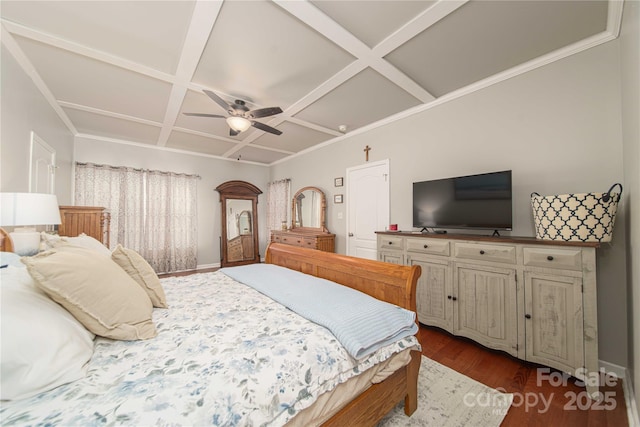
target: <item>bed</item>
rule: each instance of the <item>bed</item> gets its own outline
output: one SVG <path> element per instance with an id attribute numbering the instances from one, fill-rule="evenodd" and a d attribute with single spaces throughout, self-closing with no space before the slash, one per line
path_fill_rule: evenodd
<path id="1" fill-rule="evenodd" d="M 417 409 L 417 380 L 420 363 L 420 347 L 414 335 L 408 335 L 357 358 L 327 328 L 308 321 L 263 294 L 267 291 L 250 288 L 224 271 L 161 279 L 169 309 L 152 308 L 152 324 L 157 327 L 156 335 L 143 340 L 96 337 L 93 352 L 83 377 L 35 395 L 2 402 L 0 417 L 4 425 L 87 425 L 91 424 L 114 425 L 374 425 L 402 400 L 408 417 Z M 265 264 L 256 265 L 258 277 L 286 270 L 286 274 L 304 274 L 339 283 L 412 312 L 415 324 L 415 291 L 420 267 L 406 267 L 272 243 L 267 250 Z M 94 259 L 77 249 L 67 249 L 67 256 L 83 257 L 89 265 Z M 231 323 L 240 323 L 244 329 L 232 333 Z M 221 358 L 222 353 L 232 354 L 231 362 Z M 339 367 L 338 374 L 328 372 L 334 365 Z M 274 371 L 268 363 L 272 361 L 280 368 Z M 147 322 L 137 333 L 146 333 Z M 290 364 L 292 371 L 278 370 Z M 228 400 L 234 393 L 240 402 Z M 248 303 L 237 302 L 248 295 Z M 290 332 L 293 342 L 284 341 Z M 17 275 L 17 267 L 8 271 Z M 315 364 L 306 365 L 313 358 Z"/>

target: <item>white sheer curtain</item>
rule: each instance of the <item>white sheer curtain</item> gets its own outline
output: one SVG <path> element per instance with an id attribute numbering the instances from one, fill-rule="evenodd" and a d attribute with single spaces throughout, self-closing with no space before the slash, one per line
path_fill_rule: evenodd
<path id="1" fill-rule="evenodd" d="M 289 225 L 290 205 L 290 179 L 281 179 L 283 180 L 274 181 L 268 184 L 267 195 L 267 222 L 269 234 L 273 230 L 281 230 L 283 220 Z"/>
<path id="2" fill-rule="evenodd" d="M 142 245 L 144 209 L 144 179 L 142 171 L 130 168 L 116 167 L 86 163 L 77 163 L 75 181 L 75 204 L 82 206 L 95 206 L 106 207 L 111 212 L 110 231 L 110 245 L 113 250 L 118 242 L 124 246 L 138 251 Z"/>
<path id="3" fill-rule="evenodd" d="M 197 265 L 197 176 L 84 163 L 76 163 L 75 200 L 76 205 L 101 206 L 108 208 L 111 214 L 111 250 L 119 243 L 140 253 L 157 272 L 167 272 L 194 269 Z"/>
<path id="4" fill-rule="evenodd" d="M 141 252 L 142 256 L 153 266 L 155 270 L 164 272 L 185 270 L 197 268 L 197 192 L 196 179 L 192 176 L 154 171 L 149 171 L 147 175 L 145 245 Z"/>

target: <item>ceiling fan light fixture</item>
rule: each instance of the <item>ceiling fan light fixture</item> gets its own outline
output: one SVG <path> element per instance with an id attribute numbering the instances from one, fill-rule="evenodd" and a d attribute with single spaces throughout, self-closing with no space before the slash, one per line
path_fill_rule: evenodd
<path id="1" fill-rule="evenodd" d="M 226 118 L 226 120 L 230 128 L 239 133 L 247 130 L 251 126 L 251 122 L 247 119 L 243 117 L 235 116 L 231 116 Z"/>

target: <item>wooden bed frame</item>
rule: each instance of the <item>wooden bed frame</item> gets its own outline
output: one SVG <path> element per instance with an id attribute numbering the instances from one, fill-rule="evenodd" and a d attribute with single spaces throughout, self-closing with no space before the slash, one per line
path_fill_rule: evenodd
<path id="1" fill-rule="evenodd" d="M 266 262 L 278 265 L 337 282 L 412 311 L 416 312 L 416 285 L 422 269 L 418 266 L 403 266 L 275 243 L 270 243 L 266 253 Z M 399 403 L 403 398 L 405 415 L 410 416 L 417 408 L 417 383 L 421 357 L 420 351 L 413 351 L 410 363 L 380 383 L 373 385 L 355 398 L 325 423 L 324 426 L 373 426 Z"/>
<path id="2" fill-rule="evenodd" d="M 7 233 L 4 229 L 0 228 L 0 251 L 5 252 L 13 252 L 14 248 L 13 246 L 13 242 L 8 232 Z"/>

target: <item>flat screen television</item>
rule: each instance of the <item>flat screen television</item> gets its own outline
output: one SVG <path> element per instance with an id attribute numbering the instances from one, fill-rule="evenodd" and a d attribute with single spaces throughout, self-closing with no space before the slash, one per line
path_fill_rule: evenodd
<path id="1" fill-rule="evenodd" d="M 504 171 L 418 182 L 413 182 L 413 226 L 423 230 L 431 228 L 435 229 L 460 228 L 469 229 L 512 230 L 512 185 L 511 170 Z"/>

